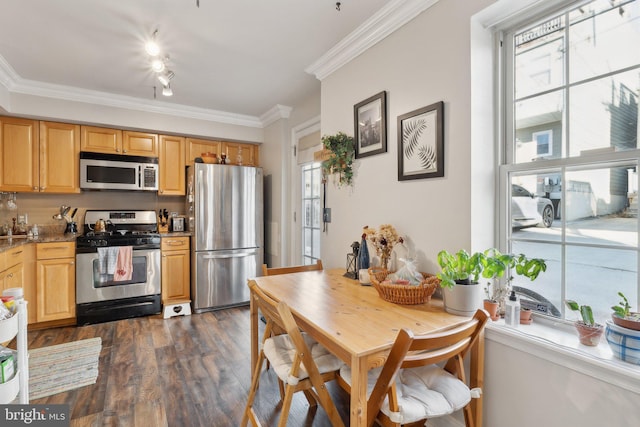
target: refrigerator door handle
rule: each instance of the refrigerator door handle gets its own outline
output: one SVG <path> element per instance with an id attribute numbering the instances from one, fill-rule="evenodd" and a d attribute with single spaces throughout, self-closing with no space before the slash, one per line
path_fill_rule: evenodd
<path id="1" fill-rule="evenodd" d="M 206 259 L 220 259 L 233 258 L 237 258 L 251 256 L 255 255 L 255 251 L 251 252 L 235 252 L 231 254 L 208 255 L 206 255 L 201 258 Z"/>

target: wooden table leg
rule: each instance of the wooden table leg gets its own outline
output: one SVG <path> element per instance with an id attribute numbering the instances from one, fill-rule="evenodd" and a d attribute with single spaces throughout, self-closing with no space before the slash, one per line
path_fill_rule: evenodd
<path id="1" fill-rule="evenodd" d="M 484 384 L 484 365 L 485 341 L 484 330 L 479 334 L 475 344 L 471 349 L 470 353 L 471 357 L 470 362 L 470 384 L 471 388 L 483 388 Z M 479 398 L 472 399 L 471 404 L 471 408 L 475 421 L 475 427 L 482 427 L 483 421 L 483 398 L 481 393 Z"/>
<path id="2" fill-rule="evenodd" d="M 368 366 L 366 358 L 360 358 L 353 356 L 351 366 L 351 392 L 350 415 L 350 426 L 355 427 L 360 427 L 367 426 L 367 384 Z"/>
<path id="3" fill-rule="evenodd" d="M 252 376 L 257 362 L 258 354 L 259 331 L 258 324 L 258 308 L 253 299 L 253 295 L 251 295 L 250 302 L 250 312 L 251 334 L 251 368 Z"/>

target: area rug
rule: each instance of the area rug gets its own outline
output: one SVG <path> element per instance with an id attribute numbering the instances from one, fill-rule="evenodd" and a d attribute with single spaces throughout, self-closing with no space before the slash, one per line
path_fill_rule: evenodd
<path id="1" fill-rule="evenodd" d="M 29 350 L 29 399 L 33 400 L 96 383 L 98 373 L 98 362 L 101 349 L 101 338 L 99 337 Z"/>

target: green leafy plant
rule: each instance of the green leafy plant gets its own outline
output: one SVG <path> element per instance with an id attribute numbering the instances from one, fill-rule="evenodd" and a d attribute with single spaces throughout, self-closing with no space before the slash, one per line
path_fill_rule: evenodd
<path id="1" fill-rule="evenodd" d="M 619 302 L 617 306 L 613 306 L 611 307 L 614 312 L 614 314 L 621 318 L 636 321 L 640 321 L 640 313 L 631 313 L 631 306 L 627 298 L 622 292 L 618 292 L 618 296 L 622 297 L 622 301 Z"/>
<path id="2" fill-rule="evenodd" d="M 566 306 L 573 311 L 576 311 L 580 313 L 582 319 L 582 323 L 586 325 L 591 327 L 596 326 L 595 320 L 594 319 L 593 312 L 591 307 L 587 305 L 579 305 L 576 301 L 572 300 L 565 300 Z"/>
<path id="3" fill-rule="evenodd" d="M 355 153 L 355 145 L 353 137 L 349 136 L 342 132 L 332 135 L 325 135 L 322 139 L 323 146 L 332 153 L 329 157 L 322 165 L 324 173 L 328 174 L 339 173 L 339 185 L 352 185 L 353 179 L 353 171 L 352 167 Z"/>
<path id="4" fill-rule="evenodd" d="M 540 273 L 545 272 L 547 267 L 544 260 L 539 258 L 529 258 L 522 254 L 503 254 L 493 247 L 482 252 L 478 252 L 470 255 L 464 250 L 460 250 L 454 256 L 445 250 L 438 253 L 438 263 L 443 271 L 437 275 L 441 280 L 441 286 L 452 287 L 459 281 L 469 280 L 476 283 L 481 277 L 488 279 L 502 278 L 510 268 L 515 274 L 529 278 L 532 281 L 536 280 Z M 491 300 L 496 300 L 498 296 L 495 292 L 493 297 L 487 296 Z M 513 280 L 513 275 L 507 279 L 507 285 Z M 509 289 L 506 285 L 503 289 Z M 488 287 L 486 290 L 488 295 Z"/>
<path id="5" fill-rule="evenodd" d="M 437 256 L 437 260 L 442 270 L 436 275 L 441 281 L 441 287 L 451 288 L 457 284 L 470 284 L 477 283 L 480 276 L 484 268 L 484 255 L 481 251 L 470 255 L 466 250 L 462 249 L 456 253 L 452 254 L 445 250 L 440 251 Z"/>

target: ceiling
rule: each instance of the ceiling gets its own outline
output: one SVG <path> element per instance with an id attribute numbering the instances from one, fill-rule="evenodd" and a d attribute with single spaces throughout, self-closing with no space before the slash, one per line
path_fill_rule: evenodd
<path id="1" fill-rule="evenodd" d="M 320 90 L 320 81 L 307 69 L 343 39 L 368 22 L 386 6 L 400 2 L 387 0 L 343 0 L 338 12 L 335 0 L 146 0 L 124 1 L 102 0 L 30 0 L 9 2 L 0 15 L 0 82 L 13 91 L 47 91 L 119 98 L 142 103 L 166 103 L 174 108 L 188 107 L 258 117 L 278 105 L 293 106 Z M 162 88 L 150 66 L 150 59 L 144 49 L 144 44 L 157 28 L 157 42 L 168 57 L 167 66 L 176 75 L 171 81 L 172 97 L 161 96 Z M 154 102 L 154 85 L 158 92 Z"/>

